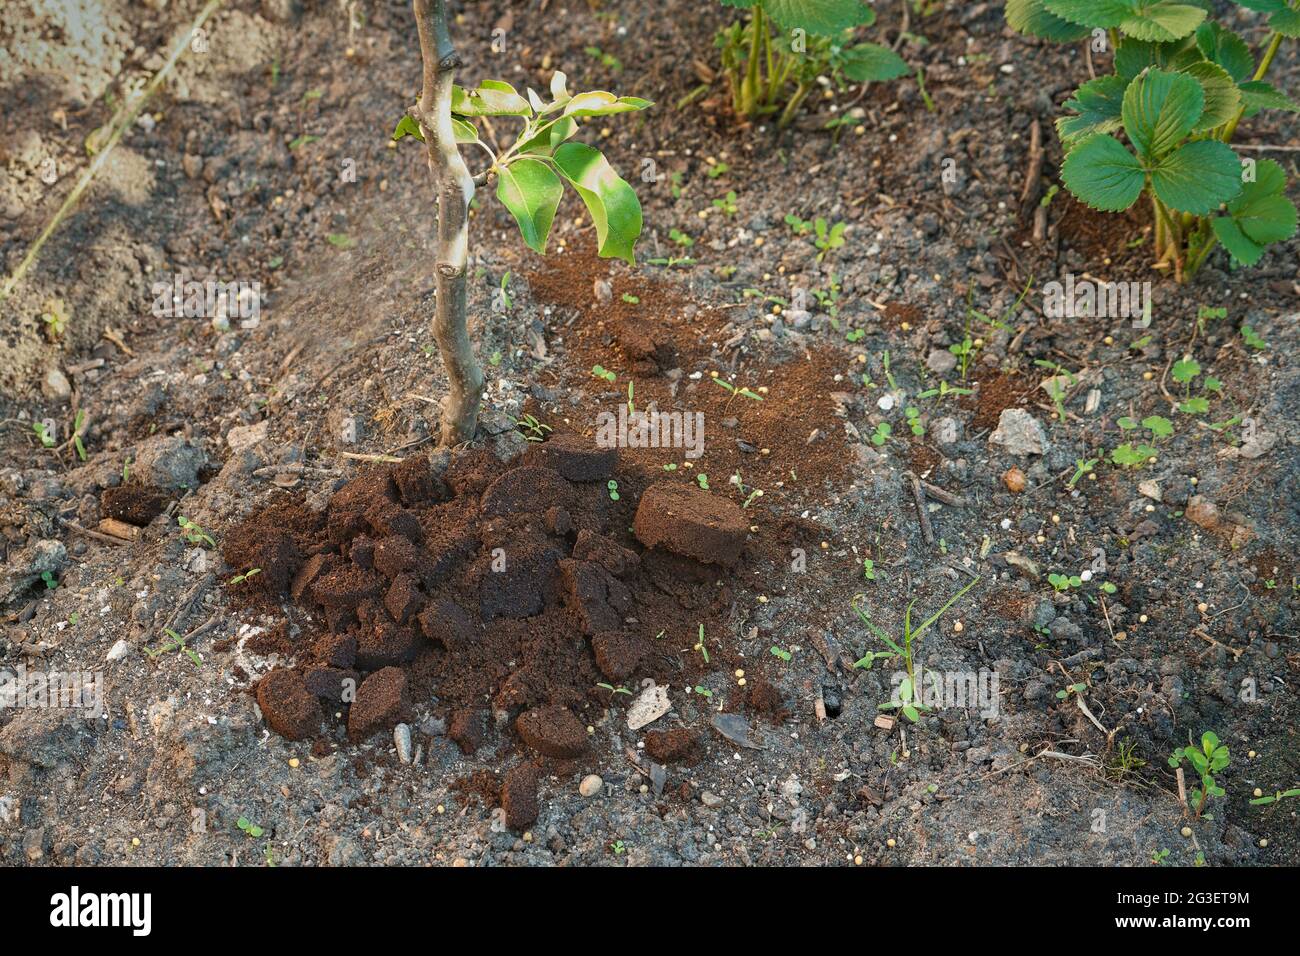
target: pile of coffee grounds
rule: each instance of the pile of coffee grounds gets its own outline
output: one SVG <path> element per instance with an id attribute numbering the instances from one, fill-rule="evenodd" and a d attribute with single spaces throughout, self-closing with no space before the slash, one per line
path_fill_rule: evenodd
<path id="1" fill-rule="evenodd" d="M 271 671 L 256 684 L 256 698 L 268 726 L 290 740 L 346 737 L 356 745 L 390 730 L 417 706 L 446 718 L 449 736 L 469 755 L 498 737 L 504 755 L 518 754 L 521 763 L 505 776 L 500 796 L 511 825 L 524 826 L 536 816 L 536 779 L 545 761 L 571 761 L 589 752 L 593 715 L 633 699 L 609 687 L 636 689 L 644 678 L 678 686 L 703 674 L 702 656 L 691 652 L 700 625 L 720 636 L 733 599 L 726 578 L 742 558 L 749 528 L 739 505 L 681 478 L 671 482 L 643 472 L 619 473 L 618 452 L 568 432 L 531 446 L 521 458 L 505 465 L 484 451 L 414 456 L 395 466 L 372 466 L 336 489 L 322 512 L 290 498 L 263 508 L 227 532 L 222 556 L 234 571 L 261 570 L 240 585 L 266 603 L 290 601 L 306 614 L 288 666 Z M 655 751 L 666 760 L 690 757 L 689 735 L 656 740 Z"/>

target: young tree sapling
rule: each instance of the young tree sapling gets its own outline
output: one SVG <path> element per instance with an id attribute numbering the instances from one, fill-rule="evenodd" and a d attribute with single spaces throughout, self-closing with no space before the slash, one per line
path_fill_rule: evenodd
<path id="1" fill-rule="evenodd" d="M 583 118 L 646 109 L 651 101 L 597 90 L 570 95 L 564 73 L 556 71 L 551 80 L 551 103 L 529 88 L 526 99 L 506 82 L 485 79 L 477 89 L 467 90 L 453 83 L 456 69 L 462 64 L 450 37 L 446 0 L 413 0 L 423 63 L 423 82 L 420 100 L 397 125 L 393 139 L 413 136 L 426 144 L 429 168 L 435 180 L 438 205 L 434 332 L 450 382 L 442 413 L 441 440 L 444 445 L 460 444 L 474 438 L 485 382 L 468 333 L 467 319 L 468 211 L 477 187 L 496 179 L 496 196 L 513 215 L 529 248 L 543 254 L 566 180 L 583 199 L 596 227 L 599 255 L 634 262 L 633 248 L 642 228 L 641 206 L 632 187 L 618 176 L 597 148 L 571 141 Z M 524 122 L 513 144 L 500 154 L 480 138 L 471 118 L 490 116 L 518 117 Z M 492 164 L 473 176 L 460 152 L 460 145 L 477 145 L 489 155 Z"/>

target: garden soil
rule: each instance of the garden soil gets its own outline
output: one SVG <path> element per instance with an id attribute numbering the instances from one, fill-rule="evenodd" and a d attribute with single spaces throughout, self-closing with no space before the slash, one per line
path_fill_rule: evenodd
<path id="1" fill-rule="evenodd" d="M 0 858 L 5 864 L 396 865 L 1276 865 L 1300 862 L 1296 802 L 1252 806 L 1252 795 L 1300 786 L 1300 570 L 1299 241 L 1279 244 L 1252 270 L 1234 270 L 1220 250 L 1185 287 L 1150 269 L 1150 216 L 1106 217 L 1055 193 L 1039 239 L 1021 206 L 1035 122 L 1047 152 L 1035 197 L 1059 180 L 1056 109 L 1089 73 L 1082 53 L 1013 35 L 997 3 L 940 4 L 926 17 L 883 6 L 871 33 L 923 69 L 932 111 L 914 80 L 819 93 L 787 131 L 735 120 L 713 64 L 713 35 L 734 13 L 715 3 L 466 4 L 454 27 L 468 83 L 492 76 L 546 90 L 552 72 L 657 103 L 584 130 L 640 192 L 646 224 L 635 268 L 595 257 L 591 221 L 566 199 L 545 258 L 527 250 L 507 212 L 481 194 L 470 219 L 470 327 L 488 379 L 480 435 L 465 447 L 436 448 L 444 380 L 432 335 L 434 196 L 421 151 L 388 138 L 420 82 L 410 3 L 232 0 L 209 22 L 207 51 L 187 54 L 0 315 L 0 669 L 101 675 L 96 713 L 36 706 L 0 708 Z M 89 162 L 85 144 L 129 85 L 153 73 L 201 3 L 8 3 L 0 39 L 0 256 L 12 271 Z M 863 617 L 894 637 L 973 585 L 922 637 L 917 658 L 931 673 L 976 679 L 989 696 L 899 720 L 889 701 L 900 675 Z M 1151 283 L 1152 320 L 1046 317 L 1041 286 L 1066 275 Z M 218 322 L 155 315 L 156 285 L 177 277 L 259 283 L 262 312 Z M 1168 755 L 1210 729 L 1231 747 L 1224 797 L 1198 819 L 1184 812 Z M 623 410 L 703 415 L 702 447 L 600 447 L 600 427 Z M 1295 169 L 1300 121 L 1276 111 L 1244 121 L 1237 139 Z M 1110 463 L 1125 420 L 1159 415 L 1176 427 L 1137 470 Z M 1200 362 L 1210 414 L 1186 415 L 1171 365 L 1188 355 Z M 785 225 L 786 215 L 846 223 L 843 247 L 824 252 Z M 1295 91 L 1300 59 L 1289 43 L 1273 65 L 1276 82 Z M 1254 40 L 1257 17 L 1240 8 L 1228 18 Z M 67 319 L 61 334 L 43 319 L 59 299 Z M 67 18 L 76 6 L 99 11 L 85 30 Z M 1043 385 L 1068 370 L 1059 406 Z M 972 338 L 967 368 L 949 348 Z"/>

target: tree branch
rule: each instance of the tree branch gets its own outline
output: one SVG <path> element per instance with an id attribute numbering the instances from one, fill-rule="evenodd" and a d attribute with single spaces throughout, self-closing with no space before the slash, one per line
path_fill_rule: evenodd
<path id="1" fill-rule="evenodd" d="M 456 144 L 451 123 L 451 101 L 454 73 L 461 61 L 451 42 L 445 0 L 413 0 L 423 62 L 423 84 L 421 98 L 414 114 L 426 142 L 429 168 L 435 179 L 438 207 L 436 270 L 436 302 L 433 329 L 449 379 L 449 392 L 443 404 L 441 439 L 444 445 L 459 444 L 473 439 L 485 382 L 468 334 L 466 313 L 467 309 L 468 209 L 475 191 L 475 183 Z"/>

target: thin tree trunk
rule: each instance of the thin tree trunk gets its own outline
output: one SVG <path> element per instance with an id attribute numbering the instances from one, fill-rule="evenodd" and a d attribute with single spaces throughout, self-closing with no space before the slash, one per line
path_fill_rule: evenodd
<path id="1" fill-rule="evenodd" d="M 423 61 L 423 87 L 420 101 L 414 112 L 426 142 L 429 168 L 435 179 L 438 202 L 438 235 L 436 259 L 436 307 L 433 329 L 449 379 L 449 392 L 443 404 L 441 436 L 442 445 L 459 444 L 473 439 L 485 382 L 467 330 L 467 301 L 468 209 L 475 190 L 473 180 L 454 140 L 450 110 L 454 73 L 460 62 L 450 38 L 445 0 L 413 0 Z"/>

